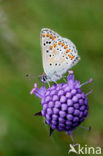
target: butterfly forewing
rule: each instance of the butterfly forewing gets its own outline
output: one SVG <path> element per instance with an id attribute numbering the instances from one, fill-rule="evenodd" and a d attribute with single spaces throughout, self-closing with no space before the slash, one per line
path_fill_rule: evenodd
<path id="1" fill-rule="evenodd" d="M 78 62 L 79 58 L 75 45 L 69 40 L 65 38 L 63 38 L 59 35 L 53 31 L 47 28 L 45 28 L 41 30 L 41 40 L 42 54 L 42 58 L 44 71 L 46 74 L 51 80 L 52 81 L 56 81 L 56 80 L 61 78 L 64 73 L 70 68 Z M 53 77 L 55 78 L 52 78 Z"/>

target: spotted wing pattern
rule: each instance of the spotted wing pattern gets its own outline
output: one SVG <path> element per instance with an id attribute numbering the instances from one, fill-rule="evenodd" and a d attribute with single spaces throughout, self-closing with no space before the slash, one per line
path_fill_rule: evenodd
<path id="1" fill-rule="evenodd" d="M 51 81 L 55 81 L 61 78 L 64 73 L 78 62 L 80 58 L 78 55 L 78 53 L 75 46 L 69 39 L 63 38 L 58 34 L 50 29 L 46 28 L 45 28 L 41 30 L 40 38 L 41 38 L 42 57 L 44 71 L 50 80 Z"/>

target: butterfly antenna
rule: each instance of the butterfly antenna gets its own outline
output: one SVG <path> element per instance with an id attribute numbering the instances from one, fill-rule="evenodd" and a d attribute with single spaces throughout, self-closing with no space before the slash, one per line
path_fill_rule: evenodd
<path id="1" fill-rule="evenodd" d="M 33 79 L 34 81 L 36 77 L 37 79 L 36 80 L 38 80 L 38 77 L 39 78 L 43 75 L 35 75 L 27 73 L 23 73 L 26 75 L 24 76 L 28 78 L 28 79 L 33 81 Z"/>

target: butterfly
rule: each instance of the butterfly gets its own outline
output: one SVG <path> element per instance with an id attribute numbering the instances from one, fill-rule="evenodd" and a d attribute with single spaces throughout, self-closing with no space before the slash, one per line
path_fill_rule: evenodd
<path id="1" fill-rule="evenodd" d="M 55 82 L 60 79 L 62 78 L 63 74 L 65 74 L 66 73 L 68 69 L 72 68 L 80 59 L 80 56 L 79 58 L 78 53 L 76 47 L 72 41 L 66 38 L 64 38 L 52 30 L 48 28 L 43 28 L 41 31 L 40 35 L 40 39 L 42 52 L 42 59 L 44 72 L 42 81 L 47 81 L 45 82 L 51 81 Z"/>

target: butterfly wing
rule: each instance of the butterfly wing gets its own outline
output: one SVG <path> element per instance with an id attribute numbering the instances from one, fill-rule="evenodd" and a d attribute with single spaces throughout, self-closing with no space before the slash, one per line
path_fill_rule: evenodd
<path id="1" fill-rule="evenodd" d="M 78 62 L 80 58 L 79 58 L 75 45 L 69 40 L 65 38 L 62 38 L 61 36 L 50 29 L 46 28 L 45 28 L 41 30 L 41 40 L 42 54 L 42 58 L 44 71 L 46 74 L 51 80 L 52 81 L 56 81 L 56 80 L 61 78 L 64 73 Z"/>

